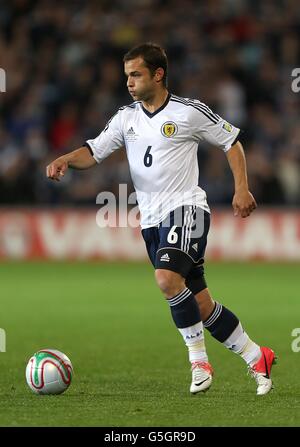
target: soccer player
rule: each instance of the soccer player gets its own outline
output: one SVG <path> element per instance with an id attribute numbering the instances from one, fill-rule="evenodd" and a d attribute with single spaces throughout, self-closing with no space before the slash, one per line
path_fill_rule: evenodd
<path id="1" fill-rule="evenodd" d="M 114 151 L 125 146 L 131 174 L 141 215 L 142 233 L 150 259 L 155 269 L 155 278 L 170 307 L 172 317 L 187 346 L 192 373 L 190 392 L 194 394 L 208 390 L 212 382 L 213 370 L 208 360 L 204 339 L 204 327 L 217 340 L 244 360 L 256 381 L 258 395 L 265 395 L 272 389 L 271 369 L 275 359 L 274 351 L 267 347 L 261 347 L 250 338 L 243 328 L 237 316 L 223 305 L 212 298 L 204 277 L 204 256 L 209 228 L 210 214 L 205 192 L 198 185 L 198 173 L 197 150 L 199 142 L 204 141 L 220 148 L 225 152 L 234 177 L 235 191 L 232 203 L 235 215 L 244 218 L 248 217 L 257 206 L 254 198 L 248 188 L 245 157 L 242 145 L 239 140 L 239 129 L 227 122 L 199 100 L 180 97 L 169 93 L 167 86 L 168 62 L 164 49 L 154 43 L 145 43 L 132 48 L 123 58 L 128 90 L 135 102 L 120 108 L 97 137 L 89 140 L 80 148 L 60 157 L 47 166 L 47 175 L 50 179 L 59 180 L 68 168 L 87 169 L 102 161 Z"/>

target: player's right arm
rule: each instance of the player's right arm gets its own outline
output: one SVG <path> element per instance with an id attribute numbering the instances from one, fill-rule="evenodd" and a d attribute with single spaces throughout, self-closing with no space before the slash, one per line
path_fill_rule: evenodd
<path id="1" fill-rule="evenodd" d="M 61 177 L 63 177 L 67 169 L 70 168 L 81 170 L 87 169 L 95 165 L 96 161 L 92 155 L 90 149 L 87 147 L 81 147 L 75 150 L 60 157 L 56 159 L 48 165 L 46 169 L 47 177 L 53 180 L 59 181 Z"/>

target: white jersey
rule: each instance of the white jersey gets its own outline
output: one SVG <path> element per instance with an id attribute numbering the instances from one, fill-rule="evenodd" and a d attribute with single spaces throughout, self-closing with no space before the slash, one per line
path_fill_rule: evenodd
<path id="1" fill-rule="evenodd" d="M 120 108 L 107 124 L 104 130 L 95 138 L 87 141 L 95 159 L 99 163 L 107 157 L 114 151 L 125 145 L 131 174 L 141 215 L 141 227 L 145 228 L 157 225 L 174 209 L 183 205 L 196 205 L 209 212 L 205 191 L 198 186 L 199 171 L 197 157 L 198 142 L 205 141 L 220 148 L 226 152 L 237 139 L 239 129 L 230 124 L 213 112 L 203 103 L 198 100 L 178 97 L 169 94 L 167 99 L 161 107 L 153 113 L 146 110 L 139 100 L 131 104 Z"/>

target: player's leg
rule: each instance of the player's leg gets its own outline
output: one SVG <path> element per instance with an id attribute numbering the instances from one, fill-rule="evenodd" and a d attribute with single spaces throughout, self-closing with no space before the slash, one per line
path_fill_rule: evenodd
<path id="1" fill-rule="evenodd" d="M 275 362 L 275 356 L 273 351 L 269 348 L 261 347 L 254 342 L 250 338 L 243 328 L 237 316 L 223 305 L 213 300 L 207 287 L 194 295 L 198 303 L 202 317 L 204 326 L 211 334 L 214 338 L 223 344 L 227 348 L 240 356 L 247 364 L 251 373 L 257 382 L 257 395 L 267 394 L 272 389 L 272 382 L 270 376 L 272 364 Z"/>
<path id="2" fill-rule="evenodd" d="M 203 316 L 203 323 L 205 328 L 210 332 L 212 336 L 230 350 L 240 355 L 248 365 L 253 366 L 259 359 L 261 355 L 260 348 L 257 344 L 252 341 L 244 330 L 239 320 L 236 315 L 220 303 L 213 300 L 207 287 L 195 295 Z"/>
<path id="3" fill-rule="evenodd" d="M 156 281 L 158 286 L 164 295 L 170 307 L 171 314 L 175 324 L 182 336 L 189 352 L 189 359 L 191 363 L 203 361 L 207 363 L 208 359 L 204 342 L 204 330 L 199 307 L 194 295 L 192 293 L 185 285 L 185 278 L 176 272 L 164 269 L 155 269 L 155 275 Z"/>
<path id="4" fill-rule="evenodd" d="M 269 348 L 265 347 L 261 347 L 251 340 L 247 333 L 244 330 L 237 316 L 223 305 L 213 299 L 209 291 L 204 275 L 204 270 L 203 265 L 204 261 L 203 257 L 204 253 L 200 252 L 202 259 L 190 271 L 186 278 L 186 286 L 193 292 L 198 303 L 204 327 L 209 331 L 214 338 L 220 342 L 230 350 L 240 355 L 247 364 L 251 373 L 254 377 L 257 383 L 257 394 L 261 395 L 269 392 L 272 387 L 272 383 L 270 375 L 272 364 L 275 363 L 275 356 L 273 351 Z"/>
<path id="5" fill-rule="evenodd" d="M 207 320 L 212 313 L 215 307 L 215 302 L 212 297 L 208 289 L 206 281 L 204 275 L 203 262 L 201 268 L 193 269 L 191 273 L 187 276 L 186 280 L 186 284 L 193 292 L 198 303 L 203 322 Z"/>
<path id="6" fill-rule="evenodd" d="M 160 289 L 163 293 L 170 307 L 171 315 L 176 326 L 181 334 L 188 349 L 189 359 L 193 373 L 193 379 L 190 389 L 191 393 L 195 394 L 199 392 L 208 390 L 211 384 L 212 380 L 213 371 L 211 366 L 208 362 L 208 357 L 206 351 L 204 337 L 204 330 L 199 307 L 194 295 L 185 285 L 185 278 L 176 272 L 164 269 L 155 269 L 155 275 L 156 281 Z"/>
<path id="7" fill-rule="evenodd" d="M 193 223 L 193 216 L 195 212 L 195 207 L 188 207 L 188 210 L 183 210 L 183 220 L 182 225 L 177 225 L 175 221 L 175 217 L 172 212 L 168 223 L 165 222 L 160 228 L 160 245 L 156 255 L 155 267 L 156 267 L 155 275 L 157 283 L 159 287 L 165 296 L 170 307 L 172 317 L 175 324 L 182 336 L 188 349 L 189 355 L 189 359 L 192 365 L 193 377 L 192 384 L 190 390 L 193 393 L 206 390 L 211 386 L 213 372 L 208 360 L 204 340 L 204 331 L 199 306 L 195 297 L 191 290 L 185 285 L 185 279 L 193 265 L 194 261 L 189 252 L 189 248 L 190 242 L 189 237 Z M 197 243 L 202 244 L 204 248 L 206 244 L 206 233 L 200 242 L 201 235 Z"/>
<path id="8" fill-rule="evenodd" d="M 184 300 L 180 302 L 180 296 L 176 307 L 174 301 L 169 301 L 172 316 L 176 326 L 183 326 L 178 328 L 181 333 L 188 348 L 190 361 L 192 365 L 193 373 L 193 381 L 191 387 L 191 392 L 196 392 L 203 391 L 209 387 L 207 378 L 211 375 L 210 367 L 207 362 L 207 356 L 204 341 L 204 332 L 198 305 L 194 297 L 188 295 L 187 293 Z M 185 278 L 179 273 L 163 269 L 157 269 L 155 273 L 158 284 L 167 299 L 178 298 L 179 293 L 186 291 Z M 159 232 L 157 227 L 154 227 L 142 230 L 142 235 L 145 241 L 148 254 L 153 266 L 155 266 L 156 256 L 160 241 Z M 180 316 L 176 315 L 181 312 L 184 313 Z M 185 258 L 182 263 L 185 264 Z M 185 296 L 181 295 L 182 299 Z M 167 262 L 166 260 L 160 262 Z M 202 385 L 203 380 L 205 381 Z"/>

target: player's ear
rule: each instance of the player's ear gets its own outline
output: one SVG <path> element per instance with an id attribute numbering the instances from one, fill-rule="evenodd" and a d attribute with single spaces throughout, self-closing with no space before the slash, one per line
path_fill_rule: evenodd
<path id="1" fill-rule="evenodd" d="M 157 69 L 155 73 L 155 78 L 156 82 L 160 82 L 163 78 L 164 74 L 164 69 L 160 67 L 160 68 Z"/>

